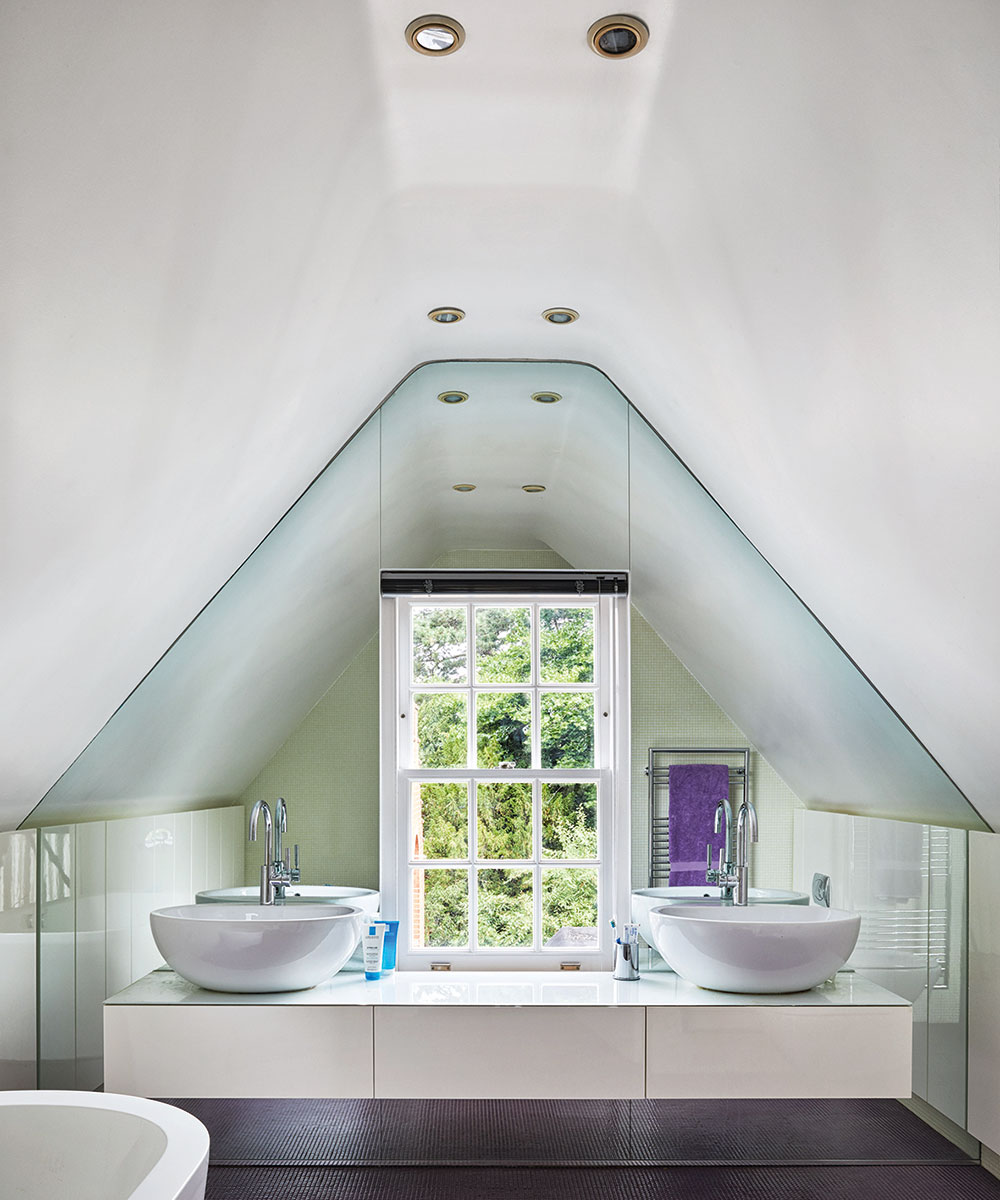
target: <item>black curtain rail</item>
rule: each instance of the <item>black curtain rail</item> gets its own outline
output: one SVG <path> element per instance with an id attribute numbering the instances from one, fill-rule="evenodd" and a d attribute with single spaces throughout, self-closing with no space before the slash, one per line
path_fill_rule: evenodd
<path id="1" fill-rule="evenodd" d="M 457 570 L 453 571 L 382 571 L 381 576 L 381 595 L 396 596 L 502 595 L 525 594 L 576 596 L 628 595 L 628 576 L 626 572 L 585 572 L 569 570 L 534 571 Z"/>

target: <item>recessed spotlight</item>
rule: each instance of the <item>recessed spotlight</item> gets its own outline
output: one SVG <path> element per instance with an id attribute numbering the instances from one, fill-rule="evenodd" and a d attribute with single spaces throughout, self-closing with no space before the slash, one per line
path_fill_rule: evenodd
<path id="1" fill-rule="evenodd" d="M 532 400 L 542 404 L 552 404 L 558 402 L 562 399 L 561 395 L 553 392 L 539 392 L 532 395 Z"/>
<path id="2" fill-rule="evenodd" d="M 437 398 L 440 402 L 450 405 L 456 405 L 465 402 L 468 398 L 468 394 L 460 391 L 447 391 L 439 394 Z"/>
<path id="3" fill-rule="evenodd" d="M 588 31 L 588 39 L 596 54 L 606 58 L 626 58 L 638 53 L 646 46 L 649 36 L 649 30 L 644 22 L 635 17 L 621 14 L 601 18 L 593 24 Z"/>
<path id="4" fill-rule="evenodd" d="M 521 486 L 524 492 L 532 494 L 544 492 L 547 488 L 543 485 L 539 484 L 526 484 Z"/>
<path id="5" fill-rule="evenodd" d="M 563 325 L 571 323 L 575 321 L 580 317 L 577 311 L 567 308 L 551 308 L 546 310 L 541 314 L 544 319 L 552 324 Z"/>
<path id="6" fill-rule="evenodd" d="M 440 307 L 432 310 L 427 314 L 428 318 L 437 323 L 444 324 L 455 323 L 465 318 L 465 311 L 458 308 L 448 307 Z"/>
<path id="7" fill-rule="evenodd" d="M 431 56 L 443 56 L 458 50 L 465 40 L 465 32 L 461 24 L 452 18 L 433 14 L 428 14 L 411 21 L 405 31 L 406 40 L 413 49 L 420 53 Z"/>
<path id="8" fill-rule="evenodd" d="M 464 493 L 476 490 L 476 485 L 471 483 L 458 483 L 453 485 L 452 486 L 453 490 Z"/>

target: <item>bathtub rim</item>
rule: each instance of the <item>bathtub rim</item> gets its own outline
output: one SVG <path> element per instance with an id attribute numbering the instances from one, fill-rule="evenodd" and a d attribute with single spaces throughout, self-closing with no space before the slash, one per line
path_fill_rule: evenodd
<path id="1" fill-rule="evenodd" d="M 0 1106 L 37 1106 L 98 1109 L 128 1113 L 148 1121 L 162 1131 L 166 1139 L 166 1145 L 161 1156 L 130 1196 L 128 1200 L 163 1200 L 165 1196 L 183 1198 L 193 1182 L 207 1174 L 210 1139 L 206 1127 L 190 1113 L 160 1101 L 119 1093 L 89 1092 L 57 1089 L 43 1090 L 0 1091 Z"/>

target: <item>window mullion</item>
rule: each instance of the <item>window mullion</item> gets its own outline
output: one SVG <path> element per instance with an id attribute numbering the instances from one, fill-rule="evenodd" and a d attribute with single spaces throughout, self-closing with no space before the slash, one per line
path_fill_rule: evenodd
<path id="1" fill-rule="evenodd" d="M 469 930 L 468 945 L 471 952 L 478 950 L 478 863 L 479 859 L 478 838 L 478 779 L 471 775 L 469 783 L 470 793 L 469 812 L 470 818 L 469 839 L 470 861 L 468 879 L 468 896 Z"/>
<path id="2" fill-rule="evenodd" d="M 532 869 L 533 883 L 534 933 L 533 946 L 536 951 L 540 951 L 542 944 L 542 913 L 541 870 L 540 865 L 542 850 L 541 797 L 542 783 L 540 778 L 536 778 L 533 783 L 533 837 L 534 860 Z"/>
<path id="3" fill-rule="evenodd" d="M 534 602 L 531 606 L 531 727 L 532 731 L 531 748 L 531 766 L 534 771 L 541 768 L 541 730 L 540 707 L 540 605 Z"/>
<path id="4" fill-rule="evenodd" d="M 476 671 L 475 612 L 474 607 L 471 603 L 466 606 L 467 619 L 467 761 L 469 769 L 474 769 L 477 764 L 477 754 L 476 750 L 478 734 L 477 727 L 476 691 L 475 687 Z"/>

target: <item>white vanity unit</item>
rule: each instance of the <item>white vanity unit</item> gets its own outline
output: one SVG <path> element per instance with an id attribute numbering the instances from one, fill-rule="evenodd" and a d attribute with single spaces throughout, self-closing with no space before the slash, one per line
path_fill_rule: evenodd
<path id="1" fill-rule="evenodd" d="M 105 1003 L 105 1086 L 108 1091 L 156 1097 L 541 1098 L 910 1097 L 912 1013 L 908 1002 L 849 972 L 840 973 L 835 982 L 794 995 L 750 996 L 705 991 L 668 972 L 649 973 L 637 982 L 618 982 L 603 974 L 558 972 L 404 972 L 372 983 L 356 972 L 344 972 L 308 991 L 263 995 L 232 995 L 201 990 L 168 970 L 149 974 Z"/>

